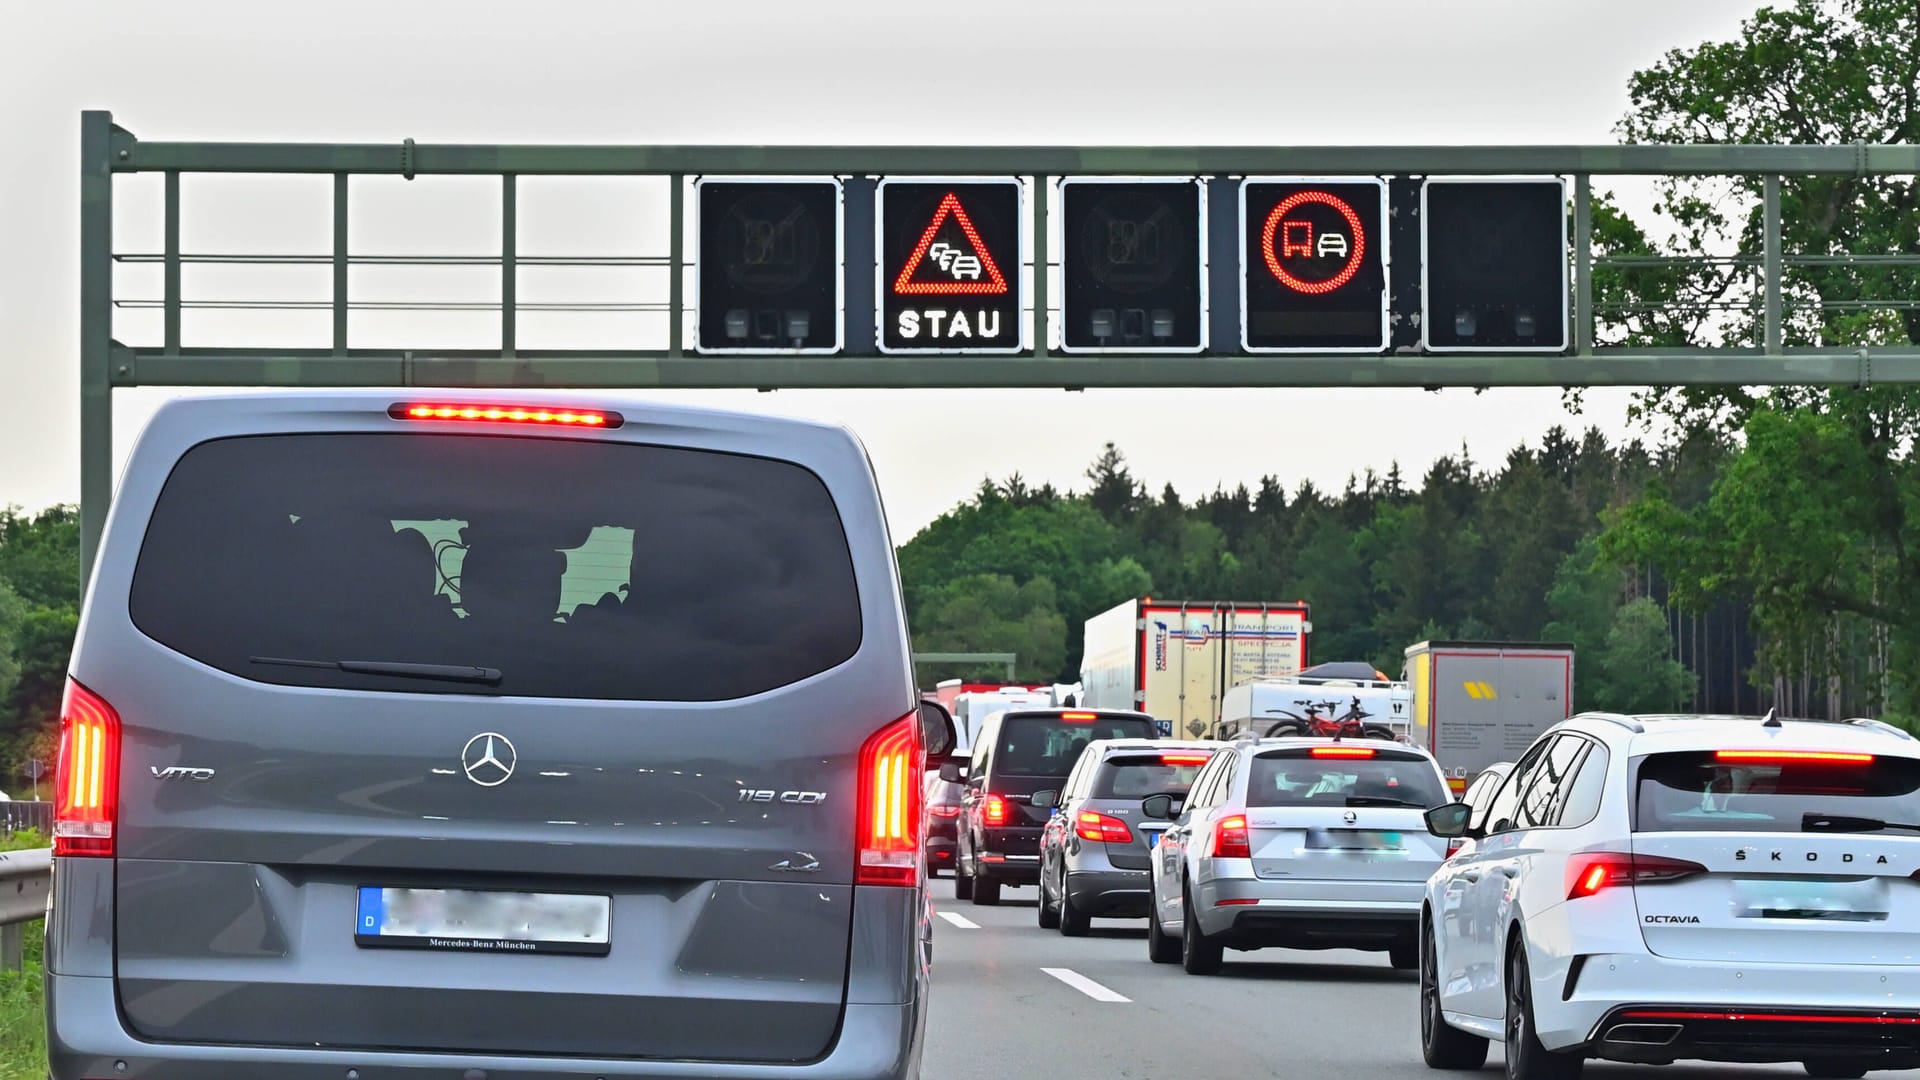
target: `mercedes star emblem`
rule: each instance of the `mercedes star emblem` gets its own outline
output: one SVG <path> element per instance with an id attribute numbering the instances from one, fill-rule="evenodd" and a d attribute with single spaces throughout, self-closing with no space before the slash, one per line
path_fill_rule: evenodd
<path id="1" fill-rule="evenodd" d="M 503 735 L 492 732 L 485 732 L 475 736 L 466 743 L 461 756 L 463 769 L 468 779 L 481 786 L 491 787 L 504 783 L 513 774 L 517 759 L 517 753 L 512 742 Z"/>

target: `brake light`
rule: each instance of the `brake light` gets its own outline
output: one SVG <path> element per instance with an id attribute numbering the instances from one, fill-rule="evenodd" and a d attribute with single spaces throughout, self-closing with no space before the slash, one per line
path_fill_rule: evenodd
<path id="1" fill-rule="evenodd" d="M 1717 761 L 1769 764 L 1791 763 L 1870 764 L 1875 760 L 1874 755 L 1868 753 L 1821 751 L 1722 750 L 1714 752 Z"/>
<path id="2" fill-rule="evenodd" d="M 1091 712 L 1066 712 L 1061 715 L 1063 720 L 1076 723 L 1091 722 L 1097 719 L 1096 714 Z"/>
<path id="3" fill-rule="evenodd" d="M 1162 754 L 1160 760 L 1162 765 L 1173 766 L 1196 766 L 1206 764 L 1210 759 L 1210 755 L 1204 754 Z"/>
<path id="4" fill-rule="evenodd" d="M 868 739 L 860 751 L 859 844 L 856 884 L 912 887 L 919 883 L 921 868 L 920 850 L 921 804 L 922 795 L 917 780 L 925 770 L 918 711 L 890 724 Z"/>
<path id="5" fill-rule="evenodd" d="M 1611 886 L 1654 884 L 1674 881 L 1707 872 L 1707 867 L 1696 862 L 1655 856 L 1602 852 L 1577 855 L 1569 862 L 1569 900 L 1590 896 Z"/>
<path id="6" fill-rule="evenodd" d="M 1212 855 L 1221 858 L 1251 858 L 1247 819 L 1239 814 L 1221 819 L 1216 825 Z"/>
<path id="7" fill-rule="evenodd" d="M 1316 758 L 1328 758 L 1351 759 L 1373 758 L 1377 753 L 1373 748 L 1331 745 L 1311 747 L 1310 754 Z"/>
<path id="8" fill-rule="evenodd" d="M 121 728 L 119 716 L 107 702 L 70 678 L 66 685 L 61 712 L 62 731 L 56 769 L 56 805 L 54 827 L 54 854 L 58 856 L 112 857 L 115 853 L 114 830 L 117 814 Z"/>
<path id="9" fill-rule="evenodd" d="M 982 799 L 983 807 L 982 811 L 984 824 L 991 826 L 1002 826 L 1008 824 L 1011 815 L 1010 806 L 1002 796 L 995 794 L 985 794 Z"/>
<path id="10" fill-rule="evenodd" d="M 1083 811 L 1077 814 L 1076 835 L 1084 840 L 1117 844 L 1131 844 L 1132 834 L 1126 822 L 1097 812 Z"/>
<path id="11" fill-rule="evenodd" d="M 616 428 L 622 425 L 623 417 L 618 413 L 601 410 L 560 408 L 548 406 L 528 406 L 418 402 L 394 404 L 387 412 L 395 419 L 422 421 L 457 421 L 600 428 Z"/>
<path id="12" fill-rule="evenodd" d="M 941 818 L 953 818 L 958 816 L 960 809 L 958 806 L 950 805 L 935 805 L 930 808 L 930 812 L 933 816 Z"/>

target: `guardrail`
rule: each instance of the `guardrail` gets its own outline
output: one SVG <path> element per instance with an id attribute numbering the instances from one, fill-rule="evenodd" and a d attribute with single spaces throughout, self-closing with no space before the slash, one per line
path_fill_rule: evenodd
<path id="1" fill-rule="evenodd" d="M 51 849 L 40 849 L 0 853 L 0 965 L 17 970 L 23 963 L 23 925 L 45 916 L 51 884 Z"/>
<path id="2" fill-rule="evenodd" d="M 8 835 L 27 829 L 37 830 L 44 836 L 51 836 L 54 806 L 50 801 L 0 800 L 0 825 Z"/>

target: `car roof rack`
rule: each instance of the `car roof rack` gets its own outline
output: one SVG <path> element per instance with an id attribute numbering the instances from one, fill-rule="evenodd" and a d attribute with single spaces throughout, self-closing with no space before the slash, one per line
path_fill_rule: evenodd
<path id="1" fill-rule="evenodd" d="M 1580 715 L 1613 723 L 1633 733 L 1645 733 L 1645 728 L 1639 719 L 1624 714 L 1609 712 L 1588 712 Z"/>

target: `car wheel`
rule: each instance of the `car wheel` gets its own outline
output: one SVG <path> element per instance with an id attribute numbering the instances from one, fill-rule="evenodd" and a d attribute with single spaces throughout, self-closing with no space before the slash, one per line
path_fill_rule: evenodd
<path id="1" fill-rule="evenodd" d="M 1507 1080 L 1579 1080 L 1584 1066 L 1584 1057 L 1577 1052 L 1565 1053 L 1550 1051 L 1540 1043 L 1531 1002 L 1531 990 L 1524 941 L 1515 941 L 1507 967 L 1506 1008 L 1504 1050 Z"/>
<path id="2" fill-rule="evenodd" d="M 1050 903 L 1048 885 L 1044 872 L 1038 887 L 1037 917 L 1039 929 L 1054 929 L 1060 927 L 1061 917 L 1059 908 Z"/>
<path id="3" fill-rule="evenodd" d="M 957 900 L 970 900 L 974 893 L 974 882 L 972 877 L 966 869 L 965 860 L 956 855 L 955 880 L 955 895 Z"/>
<path id="4" fill-rule="evenodd" d="M 1858 1080 L 1870 1069 L 1866 1062 L 1855 1059 L 1843 1059 L 1806 1060 L 1803 1066 L 1808 1075 L 1819 1080 Z"/>
<path id="5" fill-rule="evenodd" d="M 1148 918 L 1148 949 L 1150 961 L 1157 964 L 1171 964 L 1181 961 L 1181 943 L 1164 932 L 1160 924 L 1160 918 L 1157 910 L 1150 910 Z M 1150 901 L 1156 909 L 1158 903 Z"/>
<path id="6" fill-rule="evenodd" d="M 984 876 L 977 876 L 973 884 L 972 893 L 972 903 L 977 906 L 998 906 L 1001 896 L 1001 882 Z"/>
<path id="7" fill-rule="evenodd" d="M 1183 931 L 1181 941 L 1181 957 L 1184 970 L 1191 975 L 1216 975 L 1222 967 L 1224 948 L 1218 941 L 1206 937 L 1197 919 L 1190 890 L 1183 886 Z"/>
<path id="8" fill-rule="evenodd" d="M 1416 970 L 1420 962 L 1419 945 L 1414 941 L 1395 942 L 1388 951 L 1390 965 L 1397 970 Z"/>
<path id="9" fill-rule="evenodd" d="M 1423 1057 L 1429 1068 L 1455 1070 L 1475 1070 L 1483 1067 L 1489 1051 L 1488 1040 L 1462 1031 L 1447 1023 L 1441 1011 L 1441 1001 L 1438 989 L 1437 959 L 1432 927 L 1426 924 L 1422 931 L 1419 956 L 1420 1020 Z"/>
<path id="10" fill-rule="evenodd" d="M 1063 936 L 1074 937 L 1086 936 L 1090 928 L 1090 916 L 1075 907 L 1070 892 L 1067 890 L 1063 872 L 1061 883 L 1059 905 L 1058 926 Z"/>

